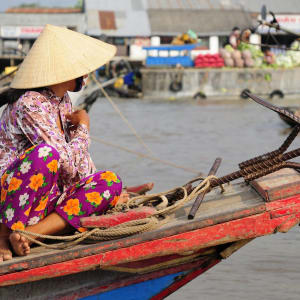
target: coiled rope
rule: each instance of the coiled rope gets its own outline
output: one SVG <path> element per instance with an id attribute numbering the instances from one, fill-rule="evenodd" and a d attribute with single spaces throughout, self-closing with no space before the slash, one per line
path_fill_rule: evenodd
<path id="1" fill-rule="evenodd" d="M 67 236 L 59 236 L 45 235 L 22 230 L 16 230 L 31 242 L 36 243 L 47 248 L 54 249 L 66 249 L 74 246 L 85 240 L 100 241 L 112 240 L 147 231 L 160 227 L 169 221 L 169 215 L 177 210 L 185 204 L 193 199 L 203 192 L 208 192 L 210 189 L 211 181 L 218 178 L 212 175 L 205 178 L 198 177 L 190 181 L 183 186 L 177 187 L 165 192 L 153 194 L 137 196 L 130 199 L 128 203 L 116 206 L 111 212 L 124 211 L 124 205 L 126 210 L 145 205 L 149 205 L 157 207 L 157 212 L 150 216 L 139 220 L 133 220 L 108 228 L 95 228 L 88 231 Z M 170 204 L 167 195 L 174 194 L 180 192 L 184 195 L 180 199 L 175 201 L 175 203 Z M 53 245 L 44 243 L 34 238 L 42 239 L 46 239 L 58 241 L 63 241 L 63 243 Z M 199 180 L 201 182 L 188 193 L 187 186 Z M 159 198 L 161 201 L 159 204 L 155 205 Z"/>

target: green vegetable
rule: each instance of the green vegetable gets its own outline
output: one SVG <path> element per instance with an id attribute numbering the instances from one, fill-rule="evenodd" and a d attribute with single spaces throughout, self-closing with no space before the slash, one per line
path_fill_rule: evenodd
<path id="1" fill-rule="evenodd" d="M 253 45 L 243 42 L 241 42 L 238 47 L 238 50 L 242 51 L 245 50 L 249 50 L 251 53 L 253 59 L 255 60 L 257 58 L 262 57 L 264 56 L 263 52 L 259 49 L 259 46 Z"/>
<path id="2" fill-rule="evenodd" d="M 280 67 L 288 68 L 293 67 L 293 62 L 291 57 L 287 55 L 281 54 L 280 54 L 276 56 L 276 64 Z"/>
<path id="3" fill-rule="evenodd" d="M 228 44 L 224 47 L 225 49 L 226 50 L 229 52 L 233 52 L 234 50 L 231 45 Z"/>
<path id="4" fill-rule="evenodd" d="M 264 75 L 264 79 L 269 82 L 272 80 L 272 74 L 271 73 L 267 73 Z"/>

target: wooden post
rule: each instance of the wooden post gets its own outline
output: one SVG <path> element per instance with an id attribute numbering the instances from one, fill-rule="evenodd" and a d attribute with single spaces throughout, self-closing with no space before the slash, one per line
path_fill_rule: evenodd
<path id="1" fill-rule="evenodd" d="M 197 211 L 202 202 L 203 199 L 206 193 L 207 192 L 202 192 L 204 193 L 199 194 L 196 199 L 188 215 L 188 219 L 192 219 L 194 218 Z M 208 174 L 208 176 L 214 175 L 217 171 L 221 163 L 222 159 L 220 158 L 216 158 L 216 159 Z"/>

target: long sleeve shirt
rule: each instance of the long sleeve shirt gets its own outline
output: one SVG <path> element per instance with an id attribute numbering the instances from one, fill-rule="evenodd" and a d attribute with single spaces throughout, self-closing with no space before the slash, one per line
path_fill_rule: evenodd
<path id="1" fill-rule="evenodd" d="M 28 148 L 36 144 L 46 143 L 56 148 L 60 155 L 59 186 L 62 191 L 81 179 L 95 172 L 95 167 L 91 159 L 88 151 L 89 143 L 89 135 L 87 127 L 81 124 L 74 128 L 66 118 L 66 115 L 72 113 L 72 104 L 70 99 L 67 95 L 62 98 L 57 97 L 50 89 L 46 89 L 40 92 L 28 91 L 12 104 L 8 104 L 2 114 L 0 121 L 0 175 L 2 175 L 9 165 L 17 158 Z M 59 117 L 62 125 L 62 130 L 58 127 L 57 122 Z"/>

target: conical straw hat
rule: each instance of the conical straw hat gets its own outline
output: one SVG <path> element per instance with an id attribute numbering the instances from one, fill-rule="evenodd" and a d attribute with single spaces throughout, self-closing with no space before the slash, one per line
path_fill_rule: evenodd
<path id="1" fill-rule="evenodd" d="M 43 30 L 22 63 L 11 84 L 11 88 L 20 89 L 37 88 L 56 84 L 77 78 L 93 71 L 106 63 L 115 55 L 116 47 L 98 40 L 71 30 L 61 27 L 54 26 L 47 24 Z"/>

